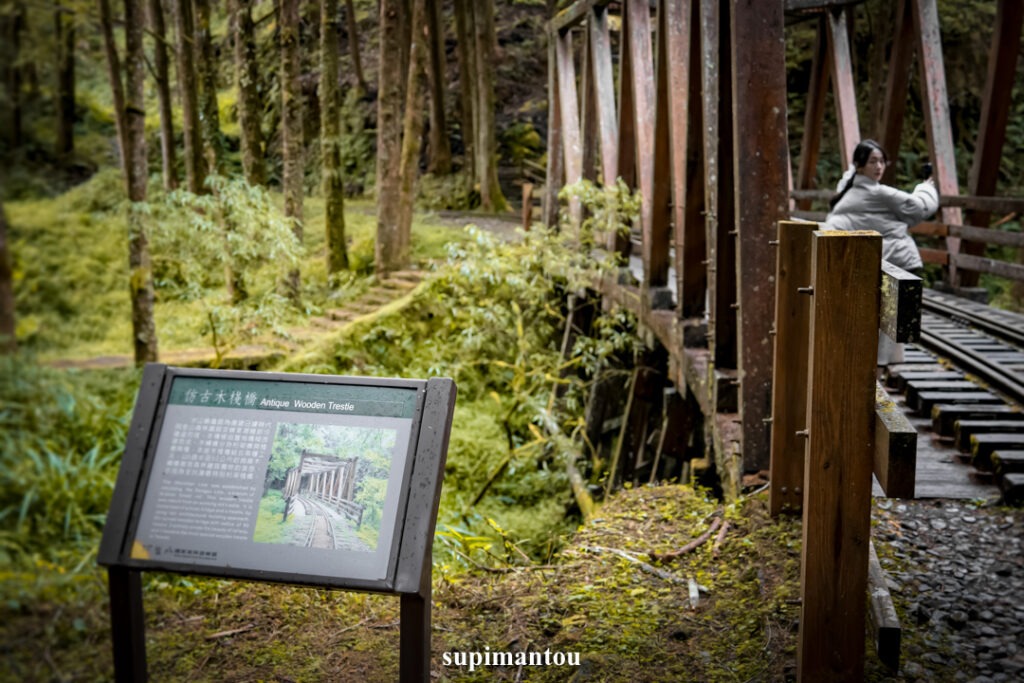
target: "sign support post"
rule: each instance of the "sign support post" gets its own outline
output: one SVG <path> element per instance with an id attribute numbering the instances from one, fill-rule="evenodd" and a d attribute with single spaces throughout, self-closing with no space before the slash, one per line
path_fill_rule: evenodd
<path id="1" fill-rule="evenodd" d="M 108 579 L 115 674 L 115 682 L 120 683 L 132 683 L 147 680 L 147 668 L 145 646 L 145 626 L 140 571 L 112 566 L 108 568 Z"/>

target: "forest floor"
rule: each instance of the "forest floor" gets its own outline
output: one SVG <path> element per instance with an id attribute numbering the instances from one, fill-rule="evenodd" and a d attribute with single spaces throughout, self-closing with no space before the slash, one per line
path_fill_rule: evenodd
<path id="1" fill-rule="evenodd" d="M 770 519 L 764 492 L 725 507 L 688 486 L 662 485 L 623 490 L 604 503 L 592 523 L 580 527 L 564 548 L 542 564 L 523 564 L 513 546 L 496 566 L 463 569 L 434 565 L 432 679 L 443 681 L 795 681 L 799 606 L 800 524 L 795 518 Z M 144 584 L 149 668 L 153 681 L 395 681 L 398 667 L 399 601 L 393 597 L 149 573 Z M 1011 598 L 1021 587 L 1020 531 L 1024 526 L 1024 511 L 939 502 L 875 501 L 873 535 L 891 584 L 903 627 L 903 659 L 899 676 L 884 669 L 866 635 L 865 681 L 1012 681 L 1024 668 L 1019 651 L 1023 616 Z M 111 670 L 109 625 L 101 572 L 96 570 L 79 604 L 18 603 L 13 597 L 0 607 L 0 681 L 106 681 Z M 470 666 L 465 653 L 579 657 L 578 665 Z M 675 559 L 657 561 L 651 554 L 675 552 L 709 529 L 717 517 L 726 531 Z M 956 551 L 964 533 L 1008 536 L 1011 542 L 973 544 L 973 556 Z"/>

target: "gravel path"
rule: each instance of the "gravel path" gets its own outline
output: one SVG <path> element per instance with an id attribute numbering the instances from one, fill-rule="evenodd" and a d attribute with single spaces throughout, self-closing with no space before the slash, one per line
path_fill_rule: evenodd
<path id="1" fill-rule="evenodd" d="M 932 500 L 901 501 L 885 500 L 876 503 L 873 535 L 903 629 L 903 643 L 900 675 L 886 680 L 923 681 L 971 681 L 978 683 L 1024 680 L 1024 510 L 985 505 L 976 506 L 964 501 Z"/>

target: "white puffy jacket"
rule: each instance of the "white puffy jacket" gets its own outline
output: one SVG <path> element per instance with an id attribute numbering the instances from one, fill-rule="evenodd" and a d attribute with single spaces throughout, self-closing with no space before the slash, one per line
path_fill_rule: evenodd
<path id="1" fill-rule="evenodd" d="M 860 174 L 855 174 L 853 185 L 827 216 L 825 224 L 828 229 L 843 230 L 876 230 L 883 236 L 882 258 L 905 270 L 912 270 L 923 266 L 919 251 L 907 229 L 925 220 L 937 210 L 939 201 L 938 191 L 931 182 L 922 182 L 909 194 Z M 840 188 L 845 185 L 847 176 L 840 180 Z"/>

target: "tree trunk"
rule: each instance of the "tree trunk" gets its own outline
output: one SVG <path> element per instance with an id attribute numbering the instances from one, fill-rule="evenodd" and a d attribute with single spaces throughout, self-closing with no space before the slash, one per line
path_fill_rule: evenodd
<path id="1" fill-rule="evenodd" d="M 280 27 L 282 115 L 282 142 L 284 209 L 285 216 L 292 221 L 294 233 L 301 244 L 303 237 L 303 143 L 302 96 L 300 79 L 299 30 L 299 0 L 281 0 L 280 11 Z M 291 296 L 297 299 L 300 292 L 300 271 L 296 268 L 288 273 L 286 284 Z"/>
<path id="2" fill-rule="evenodd" d="M 154 290 L 145 224 L 145 213 L 139 204 L 145 202 L 148 177 L 146 141 L 145 137 L 144 60 L 143 38 L 145 22 L 144 0 L 125 0 L 126 65 L 125 151 L 125 175 L 129 201 L 128 218 L 130 282 L 135 361 L 139 365 L 157 360 L 157 340 L 153 314 L 154 302 Z"/>
<path id="3" fill-rule="evenodd" d="M 127 168 L 126 153 L 124 147 L 124 142 L 126 138 L 125 123 L 125 101 L 124 86 L 122 81 L 120 60 L 113 35 L 113 19 L 109 0 L 98 0 L 99 6 L 101 31 L 103 39 L 109 81 L 111 85 L 113 106 L 119 151 L 119 158 L 122 168 Z"/>
<path id="4" fill-rule="evenodd" d="M 15 301 L 13 286 L 13 272 L 12 259 L 8 244 L 8 227 L 5 213 L 0 203 L 0 352 L 13 353 L 16 349 Z"/>
<path id="5" fill-rule="evenodd" d="M 240 144 L 243 168 L 247 182 L 252 185 L 265 185 L 267 178 L 266 165 L 264 157 L 262 127 L 262 104 L 260 98 L 261 82 L 258 70 L 255 30 L 251 13 L 252 0 L 232 0 L 232 11 L 235 17 L 235 31 L 234 50 L 235 72 L 238 91 L 238 110 L 240 129 Z"/>
<path id="6" fill-rule="evenodd" d="M 20 141 L 20 107 L 19 103 L 20 87 L 20 74 L 18 64 L 20 45 L 20 19 L 16 10 L 9 13 L 0 12 L 0 76 L 6 96 L 0 98 L 0 124 L 3 128 L 8 151 L 13 151 Z"/>
<path id="7" fill-rule="evenodd" d="M 69 163 L 74 147 L 75 99 L 75 80 L 74 57 L 75 32 L 73 11 L 60 6 L 55 12 L 55 26 L 58 44 L 58 83 L 56 103 L 57 115 L 56 156 L 60 165 L 65 166 Z"/>
<path id="8" fill-rule="evenodd" d="M 345 240 L 344 193 L 341 163 L 341 132 L 340 128 L 341 100 L 339 86 L 339 35 L 338 0 L 322 0 L 320 97 L 321 101 L 321 144 L 323 187 L 325 198 L 325 217 L 327 248 L 327 264 L 328 274 L 348 270 L 348 261 Z"/>
<path id="9" fill-rule="evenodd" d="M 433 11 L 426 7 L 428 0 L 413 0 L 412 25 L 416 28 L 412 31 L 407 82 L 400 165 L 399 226 L 398 232 L 399 240 L 398 256 L 400 264 L 407 265 L 411 242 L 411 228 L 413 208 L 415 202 L 423 128 L 427 64 L 429 60 L 429 45 L 431 41 L 426 14 Z"/>
<path id="10" fill-rule="evenodd" d="M 176 164 L 176 150 L 174 134 L 172 109 L 173 103 L 171 98 L 166 24 L 161 0 L 148 0 L 148 16 L 149 26 L 154 38 L 154 57 L 155 83 L 158 97 L 160 121 L 160 131 L 163 186 L 168 191 L 176 189 L 179 185 Z"/>
<path id="11" fill-rule="evenodd" d="M 412 27 L 411 16 L 413 0 L 393 0 L 398 5 L 398 12 L 399 40 L 397 53 L 392 54 L 399 54 L 399 66 L 402 76 L 400 85 L 402 96 L 402 102 L 404 106 L 405 96 L 406 76 L 408 72 Z"/>
<path id="12" fill-rule="evenodd" d="M 198 72 L 200 84 L 199 99 L 203 137 L 205 142 L 206 164 L 211 173 L 223 174 L 222 166 L 224 153 L 224 145 L 219 125 L 219 112 L 217 98 L 217 65 L 212 42 L 210 0 L 195 0 L 196 21 L 194 39 L 198 54 Z"/>
<path id="13" fill-rule="evenodd" d="M 182 126 L 184 142 L 184 161 L 187 190 L 195 194 L 204 193 L 206 171 L 202 150 L 198 103 L 198 93 L 193 42 L 195 34 L 191 0 L 173 0 L 176 30 L 177 71 L 182 111 Z"/>
<path id="14" fill-rule="evenodd" d="M 431 173 L 443 175 L 451 173 L 451 154 L 445 112 L 446 70 L 445 49 L 445 39 L 441 17 L 441 0 L 428 0 L 425 14 L 429 33 L 426 45 L 429 49 L 429 58 L 427 62 L 429 69 L 430 99 L 430 131 L 429 146 L 430 152 L 428 169 Z"/>
<path id="15" fill-rule="evenodd" d="M 459 62 L 460 94 L 460 128 L 463 145 L 464 169 L 471 182 L 475 181 L 475 141 L 477 128 L 476 119 L 476 84 L 475 31 L 473 7 L 471 0 L 455 0 L 455 7 L 454 11 Z"/>
<path id="16" fill-rule="evenodd" d="M 368 91 L 368 85 L 365 78 L 362 66 L 359 39 L 358 25 L 355 14 L 354 4 L 353 0 L 346 0 L 346 14 L 349 48 L 353 64 L 353 69 L 357 80 L 357 84 L 363 94 Z"/>
<path id="17" fill-rule="evenodd" d="M 401 239 L 399 229 L 400 163 L 402 124 L 403 88 L 402 83 L 405 73 L 401 69 L 401 60 L 393 58 L 401 52 L 401 29 L 399 21 L 403 0 L 380 0 L 379 46 L 380 62 L 378 93 L 376 186 L 377 190 L 377 229 L 375 249 L 375 264 L 378 278 L 404 266 L 400 257 Z"/>
<path id="18" fill-rule="evenodd" d="M 476 3 L 475 16 L 475 26 L 477 73 L 477 98 L 479 117 L 479 127 L 475 142 L 477 151 L 476 167 L 480 190 L 482 209 L 489 212 L 507 211 L 509 207 L 498 183 L 497 168 L 495 124 L 494 63 L 495 27 L 493 0 L 480 0 Z"/>

